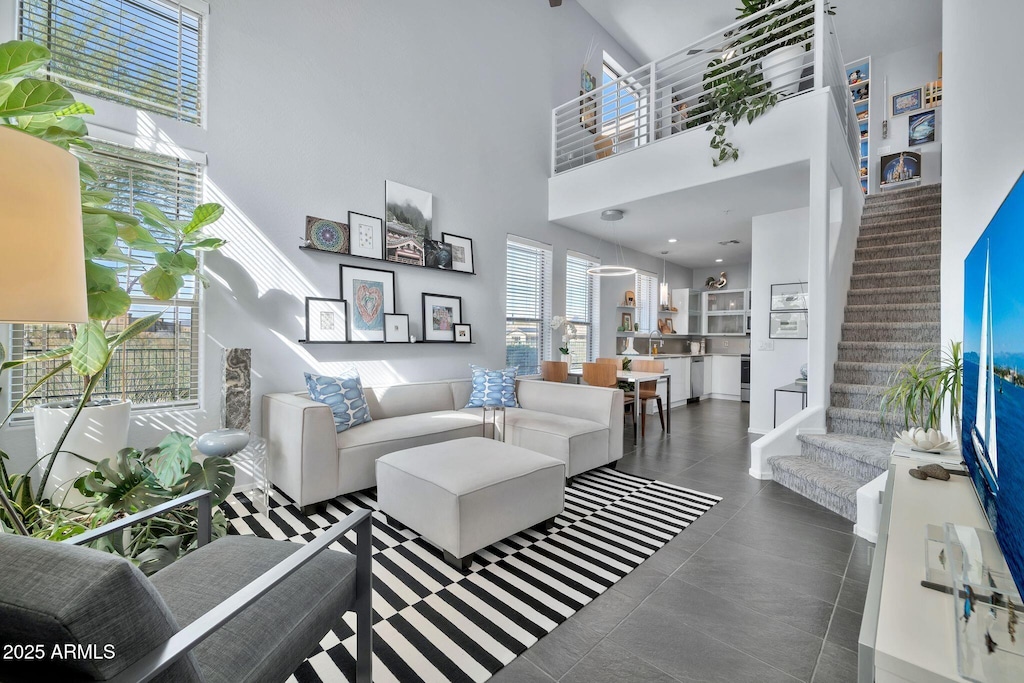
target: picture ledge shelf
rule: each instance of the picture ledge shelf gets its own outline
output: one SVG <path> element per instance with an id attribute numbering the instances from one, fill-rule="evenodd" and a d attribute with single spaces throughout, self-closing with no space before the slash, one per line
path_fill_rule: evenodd
<path id="1" fill-rule="evenodd" d="M 347 254 L 320 249 L 315 247 L 300 245 L 299 249 L 304 251 L 313 252 L 364 261 L 368 261 L 385 265 L 394 265 L 407 266 L 431 272 L 451 273 L 463 275 L 475 275 L 475 272 L 468 272 L 449 269 L 430 268 L 420 265 L 406 263 L 379 259 L 351 254 Z M 339 342 L 326 342 L 329 343 L 341 343 Z M 351 343 L 359 343 L 357 342 L 348 342 Z M 368 342 L 371 343 L 379 343 L 377 342 Z"/>
<path id="2" fill-rule="evenodd" d="M 436 345 L 446 344 L 467 346 L 476 344 L 476 342 L 435 341 L 425 341 L 421 339 L 417 339 L 415 343 L 407 342 L 362 341 L 364 340 L 344 341 L 310 341 L 303 339 L 298 339 L 297 342 L 303 345 L 346 345 L 357 344 L 370 345 L 393 346 L 411 346 L 419 344 Z"/>

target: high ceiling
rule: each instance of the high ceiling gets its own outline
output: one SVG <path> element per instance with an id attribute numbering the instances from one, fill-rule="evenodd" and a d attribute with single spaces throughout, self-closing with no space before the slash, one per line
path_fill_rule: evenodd
<path id="1" fill-rule="evenodd" d="M 723 258 L 722 267 L 748 263 L 751 257 L 751 217 L 808 206 L 809 165 L 805 162 L 740 176 L 732 179 L 645 199 L 619 206 L 624 212 L 623 220 L 615 222 L 602 221 L 598 211 L 558 220 L 561 224 L 611 242 L 616 240 L 626 247 L 657 256 L 663 256 L 669 261 L 690 268 L 713 266 L 716 258 Z M 741 244 L 722 246 L 717 242 L 736 238 Z M 668 243 L 670 237 L 679 241 Z"/>

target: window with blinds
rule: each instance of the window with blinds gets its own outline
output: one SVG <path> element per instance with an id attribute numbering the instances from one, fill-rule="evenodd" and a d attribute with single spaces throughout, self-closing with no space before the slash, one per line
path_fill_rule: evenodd
<path id="1" fill-rule="evenodd" d="M 586 272 L 589 268 L 600 265 L 600 261 L 593 257 L 571 251 L 567 253 L 566 266 L 566 318 L 575 325 L 576 333 L 569 341 L 569 347 L 572 367 L 579 367 L 585 362 L 594 362 L 599 354 L 598 346 L 599 328 L 599 283 L 597 277 Z"/>
<path id="2" fill-rule="evenodd" d="M 639 332 L 648 333 L 657 329 L 658 313 L 658 279 L 655 275 L 638 271 L 635 278 L 636 311 L 635 322 L 639 324 Z"/>
<path id="3" fill-rule="evenodd" d="M 73 90 L 198 125 L 202 123 L 204 78 L 204 32 L 208 6 L 199 0 L 21 0 L 19 7 L 19 32 L 22 39 L 34 41 L 47 47 L 53 55 L 48 71 L 53 78 Z"/>
<path id="4" fill-rule="evenodd" d="M 118 331 L 140 318 L 162 311 L 162 316 L 151 328 L 119 348 L 94 393 L 94 398 L 127 398 L 142 406 L 194 406 L 198 404 L 199 338 L 198 284 L 193 277 L 187 277 L 177 299 L 168 302 L 152 300 L 134 282 L 154 263 L 152 253 L 134 252 L 122 244 L 125 252 L 143 263 L 128 267 L 120 273 L 122 286 L 127 287 L 133 303 L 127 315 L 110 322 L 108 334 Z M 170 157 L 90 139 L 94 150 L 80 153 L 96 171 L 100 179 L 96 186 L 114 192 L 117 197 L 109 207 L 137 215 L 133 205 L 138 201 L 148 201 L 160 207 L 172 220 L 188 220 L 202 195 L 202 167 L 194 161 Z M 11 356 L 18 359 L 72 343 L 70 328 L 64 325 L 13 325 L 12 330 Z M 37 403 L 76 400 L 84 387 L 82 378 L 67 370 L 48 380 L 26 405 L 26 410 Z M 60 363 L 56 361 L 30 364 L 11 372 L 11 403 L 18 401 L 28 389 Z M 114 267 L 120 264 L 103 263 Z"/>
<path id="5" fill-rule="evenodd" d="M 541 362 L 544 358 L 549 341 L 547 322 L 549 318 L 551 282 L 551 250 L 549 246 L 509 235 L 507 243 L 506 268 L 506 366 L 519 368 L 519 375 L 539 374 Z"/>

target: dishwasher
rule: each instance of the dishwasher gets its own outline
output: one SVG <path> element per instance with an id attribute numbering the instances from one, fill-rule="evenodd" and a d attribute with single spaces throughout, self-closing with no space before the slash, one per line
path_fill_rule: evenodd
<path id="1" fill-rule="evenodd" d="M 700 398 L 704 393 L 704 369 L 703 367 L 705 359 L 701 356 L 691 358 L 690 377 L 690 396 L 687 400 L 688 403 L 693 402 L 699 402 Z"/>

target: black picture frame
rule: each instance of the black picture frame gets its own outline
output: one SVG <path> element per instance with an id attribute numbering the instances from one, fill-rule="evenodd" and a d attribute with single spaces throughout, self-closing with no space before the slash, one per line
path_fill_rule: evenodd
<path id="1" fill-rule="evenodd" d="M 808 283 L 804 282 L 795 282 L 793 283 L 780 283 L 771 285 L 770 302 L 770 311 L 777 311 L 786 312 L 798 310 L 808 310 L 808 300 L 809 296 Z"/>
<path id="2" fill-rule="evenodd" d="M 347 300 L 321 297 L 305 297 L 305 342 L 310 343 L 344 343 L 348 341 L 348 309 Z M 323 315 L 330 313 L 336 314 L 339 307 L 341 311 L 341 318 L 340 325 L 331 325 L 332 329 L 337 329 L 340 334 L 333 336 L 322 334 L 324 328 Z M 311 312 L 314 319 L 320 314 L 320 324 L 311 328 Z M 332 305 L 318 305 L 317 302 L 324 302 Z"/>
<path id="3" fill-rule="evenodd" d="M 458 323 L 453 326 L 454 342 L 457 343 L 472 343 L 472 335 L 471 324 L 465 323 Z"/>
<path id="4" fill-rule="evenodd" d="M 424 342 L 454 342 L 454 325 L 462 322 L 462 300 L 460 296 L 423 292 L 422 297 L 422 333 Z M 449 330 L 440 329 L 434 330 L 434 310 L 428 316 L 428 304 L 432 307 L 437 305 L 431 299 L 437 300 L 437 303 L 452 303 L 447 324 L 451 326 Z"/>
<path id="5" fill-rule="evenodd" d="M 792 310 L 790 311 L 782 311 L 770 312 L 769 339 L 808 339 L 808 312 L 804 310 Z"/>
<path id="6" fill-rule="evenodd" d="M 461 272 L 475 275 L 475 255 L 473 249 L 473 239 L 452 233 L 442 232 L 441 241 L 452 245 L 453 252 L 452 265 L 450 270 L 457 272 Z M 461 249 L 462 258 L 460 258 L 458 249 Z M 468 262 L 466 257 L 468 254 Z"/>
<path id="7" fill-rule="evenodd" d="M 385 237 L 383 222 L 381 218 L 356 212 L 348 211 L 348 226 L 349 234 L 347 254 L 374 260 L 384 261 L 385 251 L 384 243 Z M 369 219 L 377 224 L 369 226 L 373 234 L 374 247 L 365 249 L 355 243 L 358 238 L 357 234 L 365 221 L 359 221 L 355 218 Z"/>
<path id="8" fill-rule="evenodd" d="M 399 343 L 410 344 L 410 323 L 409 314 L 391 313 L 384 315 L 384 343 L 392 344 Z M 401 328 L 403 327 L 401 323 L 398 325 L 399 329 L 393 332 L 392 329 L 392 324 L 398 322 L 396 319 L 400 319 L 404 320 L 404 332 Z M 390 334 L 394 338 L 388 338 Z"/>
<path id="9" fill-rule="evenodd" d="M 352 266 L 341 264 L 339 268 L 342 298 L 350 302 L 349 321 L 349 341 L 370 342 L 384 342 L 384 315 L 396 313 L 396 284 L 394 271 L 360 266 Z M 357 287 L 352 286 L 360 271 L 367 274 L 378 274 L 382 285 L 380 309 L 372 312 L 372 318 L 380 314 L 380 329 L 371 329 L 357 325 L 357 315 L 364 321 L 370 312 L 366 311 Z M 388 297 L 387 289 L 391 289 Z"/>

